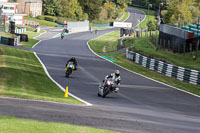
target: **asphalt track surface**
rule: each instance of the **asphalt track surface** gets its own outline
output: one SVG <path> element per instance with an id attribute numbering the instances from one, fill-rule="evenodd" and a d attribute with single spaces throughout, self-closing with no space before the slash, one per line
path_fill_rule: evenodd
<path id="1" fill-rule="evenodd" d="M 87 45 L 87 42 L 92 39 L 117 29 L 108 29 L 100 31 L 96 34 L 88 32 L 77 33 L 68 35 L 62 40 L 58 38 L 42 41 L 37 45 L 34 49 L 41 60 L 45 65 L 51 77 L 64 87 L 69 85 L 69 91 L 76 96 L 94 105 L 92 106 L 82 106 L 66 104 L 38 101 L 24 100 L 20 99 L 0 98 L 0 115 L 10 116 L 45 121 L 57 122 L 94 127 L 118 131 L 124 133 L 200 133 L 200 98 L 186 93 L 130 72 L 93 54 L 89 49 Z M 119 93 L 109 95 L 105 98 L 97 97 L 97 91 L 98 85 L 106 75 L 117 69 L 120 70 L 122 80 Z M 74 55 L 78 60 L 79 65 L 78 70 L 71 75 L 68 79 L 64 77 L 65 62 Z M 137 20 L 133 19 L 136 15 L 139 19 L 141 14 L 144 19 L 144 14 L 138 11 L 132 9 L 127 9 L 132 13 L 127 22 L 132 22 L 137 26 Z M 137 15 L 133 13 L 137 11 Z"/>

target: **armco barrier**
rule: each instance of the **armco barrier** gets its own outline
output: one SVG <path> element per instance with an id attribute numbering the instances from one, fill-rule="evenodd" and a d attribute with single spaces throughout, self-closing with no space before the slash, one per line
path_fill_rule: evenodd
<path id="1" fill-rule="evenodd" d="M 190 83 L 196 85 L 200 85 L 200 71 L 190 69 L 181 67 L 166 63 L 166 62 L 161 61 L 150 58 L 137 53 L 132 51 L 131 50 L 130 52 L 128 47 L 126 50 L 126 58 L 133 61 L 138 64 L 142 65 L 142 66 L 158 72 L 163 74 L 169 77 L 173 77 L 179 80 Z"/>

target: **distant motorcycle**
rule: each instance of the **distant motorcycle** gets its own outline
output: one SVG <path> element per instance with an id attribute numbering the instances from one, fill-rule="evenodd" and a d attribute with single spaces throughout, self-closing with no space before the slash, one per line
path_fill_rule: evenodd
<path id="1" fill-rule="evenodd" d="M 75 68 L 75 66 L 73 62 L 69 62 L 67 65 L 65 72 L 65 75 L 68 79 L 69 75 L 71 75 Z"/>
<path id="2" fill-rule="evenodd" d="M 64 38 L 64 34 L 62 32 L 61 37 L 62 40 Z"/>
<path id="3" fill-rule="evenodd" d="M 114 92 L 115 89 L 117 85 L 115 80 L 113 78 L 109 78 L 103 82 L 105 82 L 105 83 L 103 87 L 99 87 L 98 90 L 98 96 L 102 96 L 104 98 L 110 93 Z"/>

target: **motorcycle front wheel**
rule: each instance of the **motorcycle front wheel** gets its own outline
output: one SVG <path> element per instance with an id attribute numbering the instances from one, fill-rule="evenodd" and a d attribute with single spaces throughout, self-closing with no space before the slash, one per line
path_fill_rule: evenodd
<path id="1" fill-rule="evenodd" d="M 68 78 L 70 74 L 70 70 L 69 68 L 65 74 L 66 77 Z"/>
<path id="2" fill-rule="evenodd" d="M 104 91 L 104 93 L 102 97 L 105 98 L 107 94 L 108 95 L 110 91 L 110 86 L 108 87 L 106 87 Z"/>

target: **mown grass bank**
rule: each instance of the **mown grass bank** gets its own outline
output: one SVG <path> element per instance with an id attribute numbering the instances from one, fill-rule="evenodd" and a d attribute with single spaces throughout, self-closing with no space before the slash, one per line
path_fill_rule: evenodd
<path id="1" fill-rule="evenodd" d="M 0 30 L 0 36 L 10 38 L 15 38 L 18 37 L 14 34 L 9 33 L 5 32 L 1 32 Z"/>
<path id="2" fill-rule="evenodd" d="M 110 131 L 101 129 L 91 128 L 83 126 L 78 126 L 67 124 L 62 123 L 46 122 L 37 121 L 35 120 L 21 119 L 9 117 L 0 117 L 0 132 L 3 133 L 115 133 L 114 131 Z"/>
<path id="3" fill-rule="evenodd" d="M 17 49 L 10 47 L 4 46 L 0 46 L 0 96 L 6 96 L 23 98 L 34 99 L 38 99 L 42 100 L 53 101 L 69 103 L 78 104 L 82 104 L 81 102 L 71 97 L 65 98 L 64 97 L 64 92 L 48 78 L 37 58 L 35 56 L 31 51 L 29 51 Z M 39 41 L 34 39 L 29 39 L 29 42 L 23 42 L 22 46 L 31 47 L 36 43 Z M 31 32 L 27 32 L 30 37 L 32 38 L 40 34 L 40 33 Z M 41 31 L 41 33 L 43 32 L 45 31 Z"/>
<path id="4" fill-rule="evenodd" d="M 107 56 L 111 58 L 116 60 L 115 63 L 134 72 L 144 75 L 151 78 L 162 82 L 173 86 L 192 93 L 198 95 L 200 95 L 200 86 L 193 85 L 185 82 L 180 81 L 176 79 L 168 77 L 164 75 L 148 69 L 142 66 L 131 61 L 126 59 L 125 54 L 125 53 L 108 54 L 104 54 L 102 50 L 103 47 L 112 47 L 108 45 L 112 45 L 114 47 L 114 44 L 110 43 L 104 43 L 111 40 L 109 39 L 112 38 L 111 42 L 116 43 L 115 46 L 117 46 L 117 41 L 119 37 L 118 31 L 114 32 L 112 32 L 101 37 L 93 40 L 89 42 L 90 47 L 97 53 L 103 56 Z M 152 43 L 148 42 L 149 47 L 147 49 L 146 46 L 146 39 L 145 37 L 140 39 L 134 38 L 132 37 L 125 41 L 125 46 L 129 46 L 133 45 L 135 50 L 142 53 L 149 54 L 151 53 L 151 56 L 159 55 L 156 57 L 159 58 L 165 59 L 171 61 L 176 61 L 180 63 L 186 63 L 184 64 L 191 67 L 195 66 L 199 67 L 198 63 L 200 62 L 199 58 L 196 65 L 192 65 L 192 61 L 191 64 L 186 62 L 192 60 L 190 57 L 186 58 L 185 56 L 177 54 L 164 50 L 156 51 L 155 47 Z M 117 50 L 115 49 L 117 48 L 113 48 L 108 51 Z"/>
<path id="5" fill-rule="evenodd" d="M 24 98 L 33 99 L 38 99 L 50 101 L 54 101 L 70 103 L 77 103 L 79 104 L 82 103 L 76 100 L 71 97 L 67 98 L 64 98 L 64 92 L 63 92 L 48 78 L 43 69 L 41 65 L 37 59 L 31 51 L 27 51 L 13 48 L 5 46 L 1 46 L 0 49 L 0 95 L 3 96 L 7 96 Z"/>
<path id="6" fill-rule="evenodd" d="M 25 17 L 25 19 L 30 20 L 32 20 L 37 22 L 41 25 L 39 26 L 44 26 L 55 27 L 59 24 L 52 22 L 44 20 L 36 19 L 38 18 L 29 17 Z"/>

